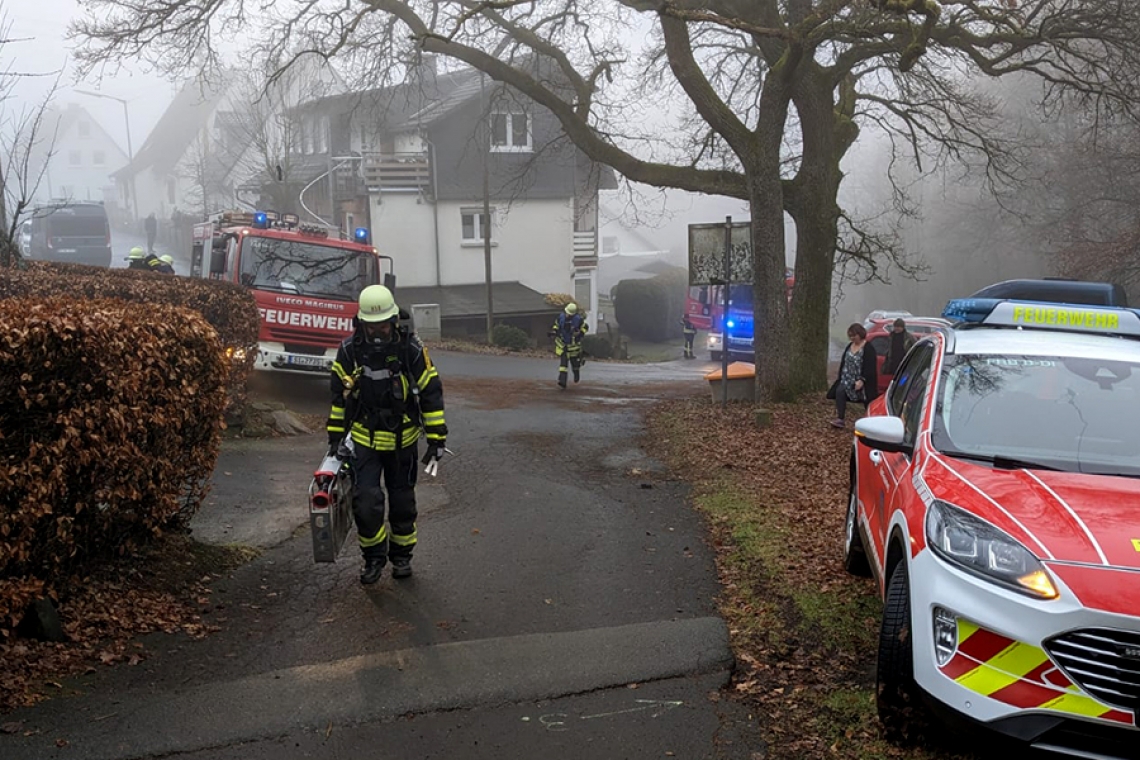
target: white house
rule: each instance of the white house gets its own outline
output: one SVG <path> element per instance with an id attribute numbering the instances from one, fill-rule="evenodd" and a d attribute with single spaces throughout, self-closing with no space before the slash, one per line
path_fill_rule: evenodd
<path id="1" fill-rule="evenodd" d="M 46 114 L 41 135 L 44 139 L 41 146 L 45 152 L 32 157 L 33 164 L 47 164 L 36 200 L 42 202 L 52 199 L 105 202 L 110 205 L 116 202 L 115 186 L 110 174 L 127 164 L 127 155 L 83 106 L 70 102 L 61 109 L 54 109 Z"/>

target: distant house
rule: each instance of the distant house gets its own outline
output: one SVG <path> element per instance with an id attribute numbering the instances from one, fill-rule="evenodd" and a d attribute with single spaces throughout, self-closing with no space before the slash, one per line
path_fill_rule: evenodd
<path id="1" fill-rule="evenodd" d="M 37 199 L 43 202 L 54 198 L 78 201 L 95 201 L 113 205 L 116 200 L 115 186 L 110 174 L 127 163 L 127 155 L 83 106 L 69 102 L 62 110 L 53 110 L 47 114 L 41 134 L 45 139 L 41 144 L 44 152 L 32 158 L 33 164 L 38 165 L 47 162 Z M 54 144 L 50 139 L 54 133 Z"/>
<path id="2" fill-rule="evenodd" d="M 209 159 L 209 134 L 216 112 L 225 99 L 227 86 L 209 83 L 203 80 L 192 80 L 181 88 L 137 152 L 131 163 L 113 174 L 120 203 L 127 208 L 136 207 L 139 218 L 144 218 L 153 213 L 161 220 L 169 219 L 175 208 L 192 213 L 195 206 L 205 207 L 224 202 L 224 182 Z M 136 203 L 131 201 L 132 193 L 137 194 Z"/>
<path id="3" fill-rule="evenodd" d="M 530 330 L 555 312 L 542 298 L 549 293 L 570 293 L 593 315 L 597 310 L 597 190 L 616 186 L 612 171 L 589 160 L 569 142 L 551 113 L 471 69 L 438 74 L 429 61 L 401 85 L 316 100 L 298 109 L 296 119 L 307 126 L 301 152 L 309 162 L 310 188 L 303 197 L 305 209 L 347 232 L 356 226 L 369 226 L 378 249 L 394 258 L 401 303 L 440 303 L 444 333 L 482 332 L 486 317 L 484 231 L 490 229 L 495 321 L 513 322 Z M 483 214 L 485 184 L 491 218 Z M 471 296 L 477 289 L 485 294 L 480 300 Z"/>
<path id="4" fill-rule="evenodd" d="M 137 195 L 139 217 L 153 213 L 161 220 L 169 219 L 176 208 L 187 219 L 200 219 L 217 211 L 236 208 L 250 209 L 259 199 L 242 197 L 242 188 L 257 187 L 274 179 L 276 165 L 288 162 L 291 137 L 283 125 L 288 108 L 315 92 L 336 92 L 341 86 L 340 80 L 324 62 L 303 61 L 292 74 L 281 78 L 266 93 L 256 75 L 231 72 L 211 80 L 193 79 L 180 89 L 130 164 L 114 174 L 121 199 L 129 202 L 132 184 Z"/>

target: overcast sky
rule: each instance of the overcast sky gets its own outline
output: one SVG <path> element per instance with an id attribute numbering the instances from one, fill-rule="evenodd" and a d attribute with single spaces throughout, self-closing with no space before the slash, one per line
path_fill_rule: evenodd
<path id="1" fill-rule="evenodd" d="M 96 121 L 127 151 L 126 130 L 123 106 L 119 102 L 75 93 L 76 89 L 92 90 L 126 100 L 133 147 L 136 152 L 171 99 L 173 86 L 160 77 L 149 75 L 137 67 L 128 67 L 114 75 L 108 74 L 100 80 L 93 77 L 85 81 L 76 81 L 75 68 L 69 60 L 74 43 L 65 39 L 69 23 L 81 14 L 77 0 L 0 0 L 11 27 L 11 37 L 25 41 L 11 43 L 3 49 L 4 67 L 21 72 L 63 72 L 56 101 L 61 107 L 72 101 L 84 106 Z M 16 91 L 19 98 L 30 105 L 44 96 L 54 76 L 21 80 Z"/>

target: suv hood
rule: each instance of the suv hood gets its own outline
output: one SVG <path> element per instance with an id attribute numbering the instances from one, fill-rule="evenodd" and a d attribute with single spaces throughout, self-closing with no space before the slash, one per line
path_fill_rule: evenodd
<path id="1" fill-rule="evenodd" d="M 935 460 L 943 466 L 927 469 L 928 483 L 936 497 L 964 508 L 995 525 L 1024 543 L 1029 550 L 1043 560 L 1134 569 L 1140 569 L 1140 479 L 1113 476 L 1032 470 L 1003 470 L 939 455 Z"/>

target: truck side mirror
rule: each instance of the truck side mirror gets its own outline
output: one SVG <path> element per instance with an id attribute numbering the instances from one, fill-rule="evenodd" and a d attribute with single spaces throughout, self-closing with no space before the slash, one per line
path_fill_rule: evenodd
<path id="1" fill-rule="evenodd" d="M 396 277 L 394 273 L 389 272 L 384 274 L 383 279 L 383 285 L 395 294 L 396 286 Z"/>
<path id="2" fill-rule="evenodd" d="M 223 275 L 226 270 L 226 252 L 224 248 L 222 249 L 213 248 L 211 251 L 210 266 L 210 274 L 215 275 Z"/>

